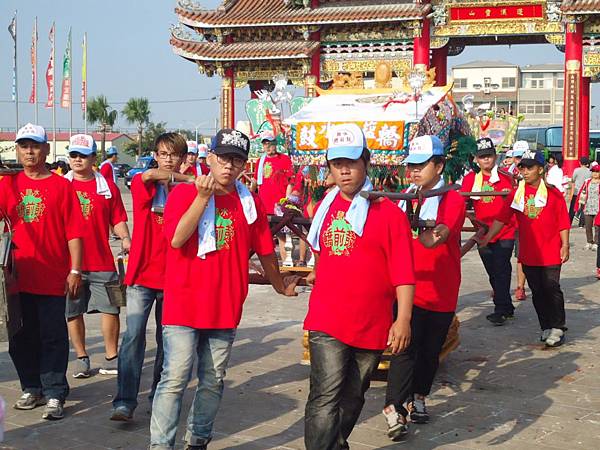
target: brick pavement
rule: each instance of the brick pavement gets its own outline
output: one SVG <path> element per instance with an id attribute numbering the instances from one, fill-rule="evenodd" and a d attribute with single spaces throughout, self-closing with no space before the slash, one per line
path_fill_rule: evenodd
<path id="1" fill-rule="evenodd" d="M 485 319 L 492 306 L 488 284 L 476 252 L 469 253 L 463 260 L 463 279 L 458 314 L 461 321 L 461 345 L 441 367 L 429 404 L 432 421 L 429 425 L 413 426 L 407 444 L 393 444 L 385 437 L 385 425 L 380 414 L 386 386 L 382 381 L 373 381 L 361 418 L 349 440 L 353 450 L 408 446 L 415 449 L 480 449 L 493 447 L 500 449 L 552 449 L 597 449 L 600 436 L 600 360 L 598 356 L 600 337 L 600 284 L 593 276 L 595 253 L 582 250 L 585 235 L 578 229 L 573 231 L 572 261 L 564 267 L 563 286 L 567 301 L 568 341 L 561 349 L 547 350 L 539 343 L 537 321 L 530 299 L 517 305 L 516 319 L 503 327 L 492 327 Z M 300 365 L 302 324 L 308 298 L 305 292 L 293 300 L 278 296 L 267 286 L 252 286 L 250 291 L 227 376 L 223 402 L 215 427 L 215 437 L 210 449 L 303 449 L 303 411 L 307 393 L 309 367 Z M 121 424 L 108 421 L 111 400 L 115 392 L 116 378 L 96 375 L 86 380 L 69 379 L 72 391 L 66 405 L 66 418 L 58 422 L 43 422 L 40 409 L 26 412 L 7 409 L 5 441 L 0 448 L 26 450 L 80 449 L 85 450 L 114 449 L 144 450 L 149 442 L 149 405 L 145 399 L 150 386 L 154 349 L 152 324 L 148 330 L 148 348 L 145 362 L 140 405 L 131 424 Z M 4 344 L 0 344 L 0 394 L 10 406 L 20 394 L 17 377 Z M 94 367 L 98 366 L 104 354 L 98 319 L 92 316 L 87 319 L 89 349 Z M 183 423 L 191 402 L 194 386 L 193 382 L 185 395 Z"/>

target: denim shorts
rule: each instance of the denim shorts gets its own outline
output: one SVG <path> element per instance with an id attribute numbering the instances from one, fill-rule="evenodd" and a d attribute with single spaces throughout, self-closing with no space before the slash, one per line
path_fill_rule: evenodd
<path id="1" fill-rule="evenodd" d="M 76 317 L 85 313 L 96 313 L 119 314 L 120 309 L 111 304 L 104 284 L 110 281 L 118 280 L 118 276 L 116 272 L 102 272 L 83 272 L 82 277 L 82 284 L 79 298 L 75 299 L 67 298 L 66 316 L 68 319 Z"/>

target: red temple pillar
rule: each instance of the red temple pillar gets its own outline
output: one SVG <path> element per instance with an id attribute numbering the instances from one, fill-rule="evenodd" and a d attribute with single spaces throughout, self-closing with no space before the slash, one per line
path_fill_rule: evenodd
<path id="1" fill-rule="evenodd" d="M 413 68 L 421 68 L 426 70 L 429 68 L 430 38 L 430 20 L 426 18 L 423 18 L 420 36 L 415 36 L 413 43 Z"/>
<path id="2" fill-rule="evenodd" d="M 234 71 L 233 67 L 225 69 L 225 73 L 222 79 L 221 100 L 221 128 L 235 128 L 235 88 Z"/>
<path id="3" fill-rule="evenodd" d="M 448 45 L 441 48 L 432 50 L 431 66 L 435 68 L 436 72 L 436 76 L 435 80 L 437 86 L 445 86 L 447 83 L 447 67 L 448 49 Z"/>
<path id="4" fill-rule="evenodd" d="M 589 138 L 590 120 L 590 77 L 583 77 L 581 87 L 581 98 L 580 102 L 581 108 L 580 115 L 581 119 L 580 132 L 580 156 L 589 156 L 590 152 Z"/>
<path id="5" fill-rule="evenodd" d="M 581 133 L 581 117 L 580 92 L 582 81 L 582 47 L 583 27 L 583 23 L 569 23 L 566 25 L 565 60 L 564 96 L 563 139 L 563 170 L 565 174 L 571 177 L 575 168 L 578 166 L 578 160 L 580 156 L 581 148 L 580 131 Z"/>

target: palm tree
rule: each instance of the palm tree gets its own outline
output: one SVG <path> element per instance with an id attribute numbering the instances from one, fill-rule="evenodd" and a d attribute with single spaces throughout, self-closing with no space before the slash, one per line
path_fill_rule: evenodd
<path id="1" fill-rule="evenodd" d="M 149 122 L 150 118 L 150 114 L 149 102 L 147 98 L 139 97 L 141 98 L 131 98 L 126 104 L 122 112 L 128 123 L 132 124 L 133 123 L 137 124 L 138 130 L 138 159 L 142 154 L 142 140 L 144 128 Z"/>
<path id="2" fill-rule="evenodd" d="M 112 110 L 105 96 L 100 94 L 98 97 L 92 98 L 87 102 L 87 121 L 92 124 L 99 123 L 99 130 L 102 134 L 101 149 L 101 155 L 103 161 L 105 158 L 105 148 L 106 134 L 114 125 L 116 121 L 118 113 L 116 110 Z"/>

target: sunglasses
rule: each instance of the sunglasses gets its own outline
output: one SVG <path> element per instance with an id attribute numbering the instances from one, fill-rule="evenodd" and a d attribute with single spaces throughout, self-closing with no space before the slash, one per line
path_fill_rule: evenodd
<path id="1" fill-rule="evenodd" d="M 82 159 L 86 159 L 92 155 L 85 155 L 81 153 L 77 152 L 69 152 L 69 157 L 72 159 L 80 158 Z"/>

